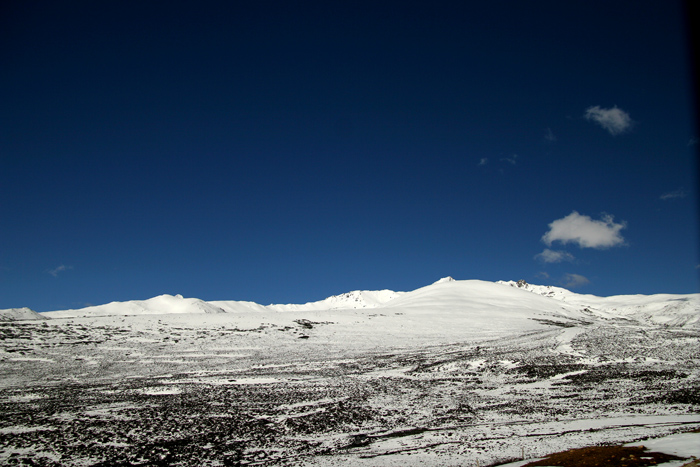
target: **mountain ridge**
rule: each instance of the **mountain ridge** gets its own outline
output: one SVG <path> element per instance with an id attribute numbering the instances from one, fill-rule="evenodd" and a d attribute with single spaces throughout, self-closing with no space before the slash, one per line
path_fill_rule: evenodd
<path id="1" fill-rule="evenodd" d="M 47 317 L 27 307 L 20 308 L 0 309 L 0 322 L 7 321 L 36 320 L 43 320 L 47 319 Z"/>
<path id="2" fill-rule="evenodd" d="M 629 295 L 619 295 L 604 297 L 586 294 L 578 294 L 563 288 L 552 286 L 541 286 L 530 284 L 522 281 L 498 281 L 497 283 L 524 290 L 577 306 L 585 308 L 602 315 L 626 317 L 652 325 L 663 325 L 677 327 L 700 327 L 700 294 L 661 294 L 645 295 L 641 294 Z"/>
<path id="3" fill-rule="evenodd" d="M 528 312 L 534 316 L 543 313 L 568 319 L 579 320 L 593 317 L 601 319 L 626 319 L 653 325 L 700 327 L 700 294 L 686 294 L 626 295 L 606 297 L 578 294 L 559 287 L 533 285 L 523 281 L 504 281 L 456 280 L 448 276 L 424 287 L 408 292 L 398 292 L 385 289 L 372 291 L 358 290 L 331 296 L 322 300 L 300 304 L 273 304 L 265 306 L 254 302 L 240 301 L 207 301 L 164 294 L 150 299 L 111 303 L 74 310 L 62 310 L 40 313 L 44 318 L 62 318 L 119 315 L 179 314 L 262 313 L 288 313 L 319 312 L 339 310 L 411 310 L 422 313 L 428 313 L 432 311 L 482 313 L 487 312 L 505 319 L 509 316 Z"/>

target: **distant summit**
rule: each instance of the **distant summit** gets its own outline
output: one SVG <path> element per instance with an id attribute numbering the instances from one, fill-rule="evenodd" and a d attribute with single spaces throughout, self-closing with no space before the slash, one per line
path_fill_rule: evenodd
<path id="1" fill-rule="evenodd" d="M 293 304 L 284 305 L 280 304 L 275 304 L 267 306 L 268 309 L 275 311 L 301 311 L 324 310 L 349 309 L 377 308 L 404 294 L 406 292 L 397 292 L 385 289 L 376 291 L 358 290 L 332 296 L 320 301 L 297 305 Z"/>
<path id="2" fill-rule="evenodd" d="M 440 279 L 433 284 L 436 284 L 449 282 L 453 282 L 456 280 L 450 276 L 446 276 L 446 277 Z"/>
<path id="3" fill-rule="evenodd" d="M 182 314 L 202 314 L 225 313 L 226 311 L 212 304 L 196 298 L 185 298 L 181 295 L 174 296 L 165 294 L 145 300 L 136 300 L 124 302 L 112 302 L 104 305 L 92 306 L 77 310 L 66 310 L 46 312 L 42 314 L 51 318 L 64 318 L 86 316 L 136 315 L 165 314 L 177 313 Z"/>
<path id="4" fill-rule="evenodd" d="M 408 292 L 397 292 L 389 290 L 358 290 L 329 297 L 323 300 L 301 304 L 275 304 L 264 306 L 253 302 L 235 301 L 208 301 L 180 296 L 162 295 L 141 301 L 117 302 L 82 309 L 47 312 L 40 315 L 27 308 L 22 309 L 0 310 L 0 320 L 164 314 L 275 313 L 296 313 L 341 310 L 381 309 L 401 314 L 408 310 L 424 315 L 473 313 L 475 321 L 489 315 L 489 323 L 500 321 L 509 326 L 518 321 L 524 323 L 530 320 L 567 320 L 574 324 L 596 319 L 643 323 L 656 326 L 700 328 L 700 294 L 676 295 L 671 294 L 641 295 L 627 295 L 604 297 L 578 294 L 563 288 L 530 284 L 523 280 L 494 282 L 475 280 L 457 280 L 447 276 L 427 286 Z"/>
<path id="5" fill-rule="evenodd" d="M 38 313 L 31 309 L 26 307 L 16 308 L 6 309 L 0 310 L 0 321 L 9 321 L 32 320 L 43 320 L 47 318 Z"/>
<path id="6" fill-rule="evenodd" d="M 563 298 L 568 296 L 577 295 L 567 289 L 561 287 L 537 285 L 530 284 L 523 279 L 516 281 L 497 281 L 498 284 L 508 285 L 512 287 L 515 287 L 545 296 L 556 298 Z"/>
<path id="7" fill-rule="evenodd" d="M 496 283 L 524 290 L 542 296 L 579 307 L 587 313 L 603 317 L 607 319 L 622 318 L 652 325 L 676 327 L 689 327 L 700 328 L 700 294 L 687 294 L 621 295 L 606 297 L 584 294 L 578 294 L 561 287 L 536 285 L 530 284 L 523 280 L 516 281 L 500 281 Z"/>

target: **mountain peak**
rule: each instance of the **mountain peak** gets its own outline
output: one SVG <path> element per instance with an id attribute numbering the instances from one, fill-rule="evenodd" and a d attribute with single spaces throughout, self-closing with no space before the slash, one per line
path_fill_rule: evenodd
<path id="1" fill-rule="evenodd" d="M 5 309 L 0 310 L 0 321 L 32 320 L 42 320 L 47 318 L 31 309 L 26 307 L 21 308 L 17 308 Z"/>
<path id="2" fill-rule="evenodd" d="M 446 277 L 440 279 L 433 284 L 436 284 L 448 282 L 453 282 L 456 280 L 450 276 L 446 276 Z"/>

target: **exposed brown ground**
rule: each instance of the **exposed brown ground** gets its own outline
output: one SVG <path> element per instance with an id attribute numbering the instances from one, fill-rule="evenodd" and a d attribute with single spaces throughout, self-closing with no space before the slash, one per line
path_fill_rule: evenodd
<path id="1" fill-rule="evenodd" d="M 623 467 L 652 466 L 673 460 L 679 460 L 683 458 L 668 454 L 656 452 L 646 452 L 644 446 L 625 447 L 621 446 L 595 446 L 569 450 L 553 454 L 542 460 L 529 463 L 522 467 L 549 466 L 572 467 Z M 685 466 L 694 466 L 698 464 L 694 461 Z"/>

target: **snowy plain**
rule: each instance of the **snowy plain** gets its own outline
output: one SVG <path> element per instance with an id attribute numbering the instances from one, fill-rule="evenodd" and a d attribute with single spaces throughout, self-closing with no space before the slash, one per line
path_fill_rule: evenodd
<path id="1" fill-rule="evenodd" d="M 28 311 L 0 323 L 0 463 L 30 459 L 38 465 L 387 465 L 487 466 L 538 458 L 550 453 L 594 444 L 641 443 L 660 450 L 662 437 L 675 436 L 685 456 L 700 456 L 697 434 L 684 434 L 700 428 L 700 294 L 602 297 L 575 294 L 567 290 L 515 282 L 457 281 L 447 278 L 411 292 L 355 291 L 304 304 L 262 306 L 251 302 L 203 300 L 166 295 L 149 299 L 31 315 Z M 0 316 L 16 316 L 17 311 L 1 310 Z"/>

